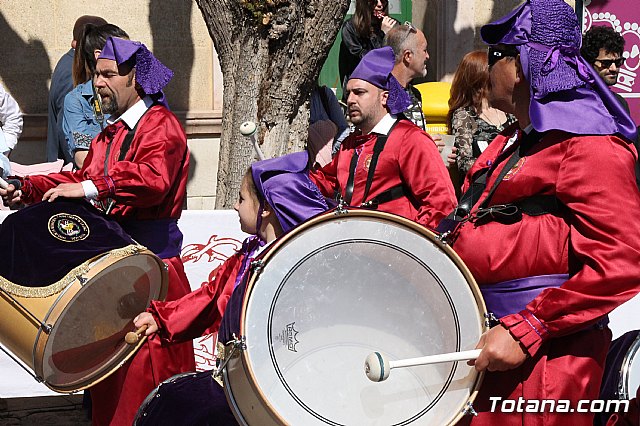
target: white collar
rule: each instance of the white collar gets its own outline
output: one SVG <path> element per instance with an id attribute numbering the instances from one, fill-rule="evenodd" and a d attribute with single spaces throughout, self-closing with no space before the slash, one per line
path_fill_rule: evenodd
<path id="1" fill-rule="evenodd" d="M 392 126 L 394 125 L 397 120 L 397 116 L 387 113 L 373 128 L 370 133 L 376 133 L 382 135 L 388 135 Z"/>
<path id="2" fill-rule="evenodd" d="M 149 96 L 145 96 L 128 109 L 122 115 L 112 122 L 109 122 L 110 125 L 121 120 L 125 122 L 129 129 L 133 129 L 137 124 L 140 119 L 144 114 L 153 104 L 153 100 Z"/>

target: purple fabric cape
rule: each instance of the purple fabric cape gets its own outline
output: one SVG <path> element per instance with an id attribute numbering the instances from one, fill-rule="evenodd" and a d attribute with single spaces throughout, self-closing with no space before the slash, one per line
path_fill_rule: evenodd
<path id="1" fill-rule="evenodd" d="M 530 118 L 534 129 L 541 132 L 555 129 L 581 135 L 590 134 L 598 135 L 619 134 L 632 141 L 636 138 L 636 126 L 630 116 L 619 103 L 611 91 L 593 69 L 579 53 L 581 40 L 575 37 L 571 40 L 571 31 L 577 28 L 577 19 L 572 9 L 562 0 L 529 0 L 504 17 L 482 27 L 481 34 L 484 41 L 490 45 L 503 44 L 516 46 L 519 52 L 523 71 L 531 86 Z M 558 24 L 557 20 L 544 20 L 534 24 L 532 15 L 538 13 L 542 15 L 551 7 L 562 11 L 564 20 L 575 26 L 576 28 L 555 28 Z M 570 40 L 552 40 L 554 34 L 558 34 L 564 29 L 563 35 Z M 545 28 L 537 31 L 533 24 Z"/>

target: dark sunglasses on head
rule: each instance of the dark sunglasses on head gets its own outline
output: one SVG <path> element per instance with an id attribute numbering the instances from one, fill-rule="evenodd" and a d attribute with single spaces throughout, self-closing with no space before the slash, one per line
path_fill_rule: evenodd
<path id="1" fill-rule="evenodd" d="M 617 68 L 620 68 L 625 62 L 626 58 L 622 57 L 620 57 L 616 59 L 597 59 L 593 62 L 598 66 L 606 69 L 610 68 L 612 64 L 615 64 Z"/>
<path id="2" fill-rule="evenodd" d="M 490 46 L 488 49 L 488 66 L 490 67 L 500 60 L 506 57 L 516 57 L 518 54 L 518 50 L 512 47 L 506 47 Z"/>

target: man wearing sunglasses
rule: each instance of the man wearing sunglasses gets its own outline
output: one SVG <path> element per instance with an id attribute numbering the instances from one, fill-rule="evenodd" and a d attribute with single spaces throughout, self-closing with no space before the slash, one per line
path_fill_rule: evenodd
<path id="1" fill-rule="evenodd" d="M 593 26 L 583 35 L 581 52 L 582 56 L 590 63 L 608 86 L 616 85 L 620 68 L 625 63 L 625 58 L 622 56 L 625 42 L 623 37 L 611 27 L 601 26 Z"/>
<path id="2" fill-rule="evenodd" d="M 632 170 L 638 154 L 631 143 L 636 136 L 635 124 L 579 52 L 582 32 L 574 10 L 564 0 L 527 0 L 510 14 L 481 28 L 482 39 L 490 46 L 490 104 L 517 117 L 518 122 L 504 130 L 479 157 L 467 175 L 461 200 L 455 214 L 439 225 L 439 231 L 450 231 L 448 240 L 469 269 L 480 288 L 488 311 L 495 316 L 494 326 L 481 337 L 476 347 L 483 349 L 477 359 L 469 363 L 486 373 L 473 405 L 478 417 L 467 416 L 458 424 L 487 425 L 593 425 L 593 414 L 579 411 L 579 400 L 599 400 L 599 389 L 611 334 L 606 314 L 639 292 L 637 267 L 640 256 L 640 224 L 636 219 L 640 198 Z M 531 407 L 541 401 L 567 401 L 567 413 Z M 527 408 L 509 411 L 509 403 L 522 400 Z"/>

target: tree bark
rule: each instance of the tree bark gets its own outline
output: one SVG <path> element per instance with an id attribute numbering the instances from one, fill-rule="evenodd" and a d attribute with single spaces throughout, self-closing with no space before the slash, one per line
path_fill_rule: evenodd
<path id="1" fill-rule="evenodd" d="M 335 38 L 349 5 L 349 0 L 196 0 L 204 18 L 219 57 L 224 81 L 223 117 L 216 200 L 216 208 L 231 208 L 237 197 L 242 177 L 255 156 L 251 141 L 239 133 L 239 125 L 246 120 L 255 121 L 259 130 L 256 136 L 266 157 L 270 158 L 305 149 L 309 117 L 308 98 Z M 272 3 L 273 15 L 264 26 L 245 6 L 250 3 Z"/>

